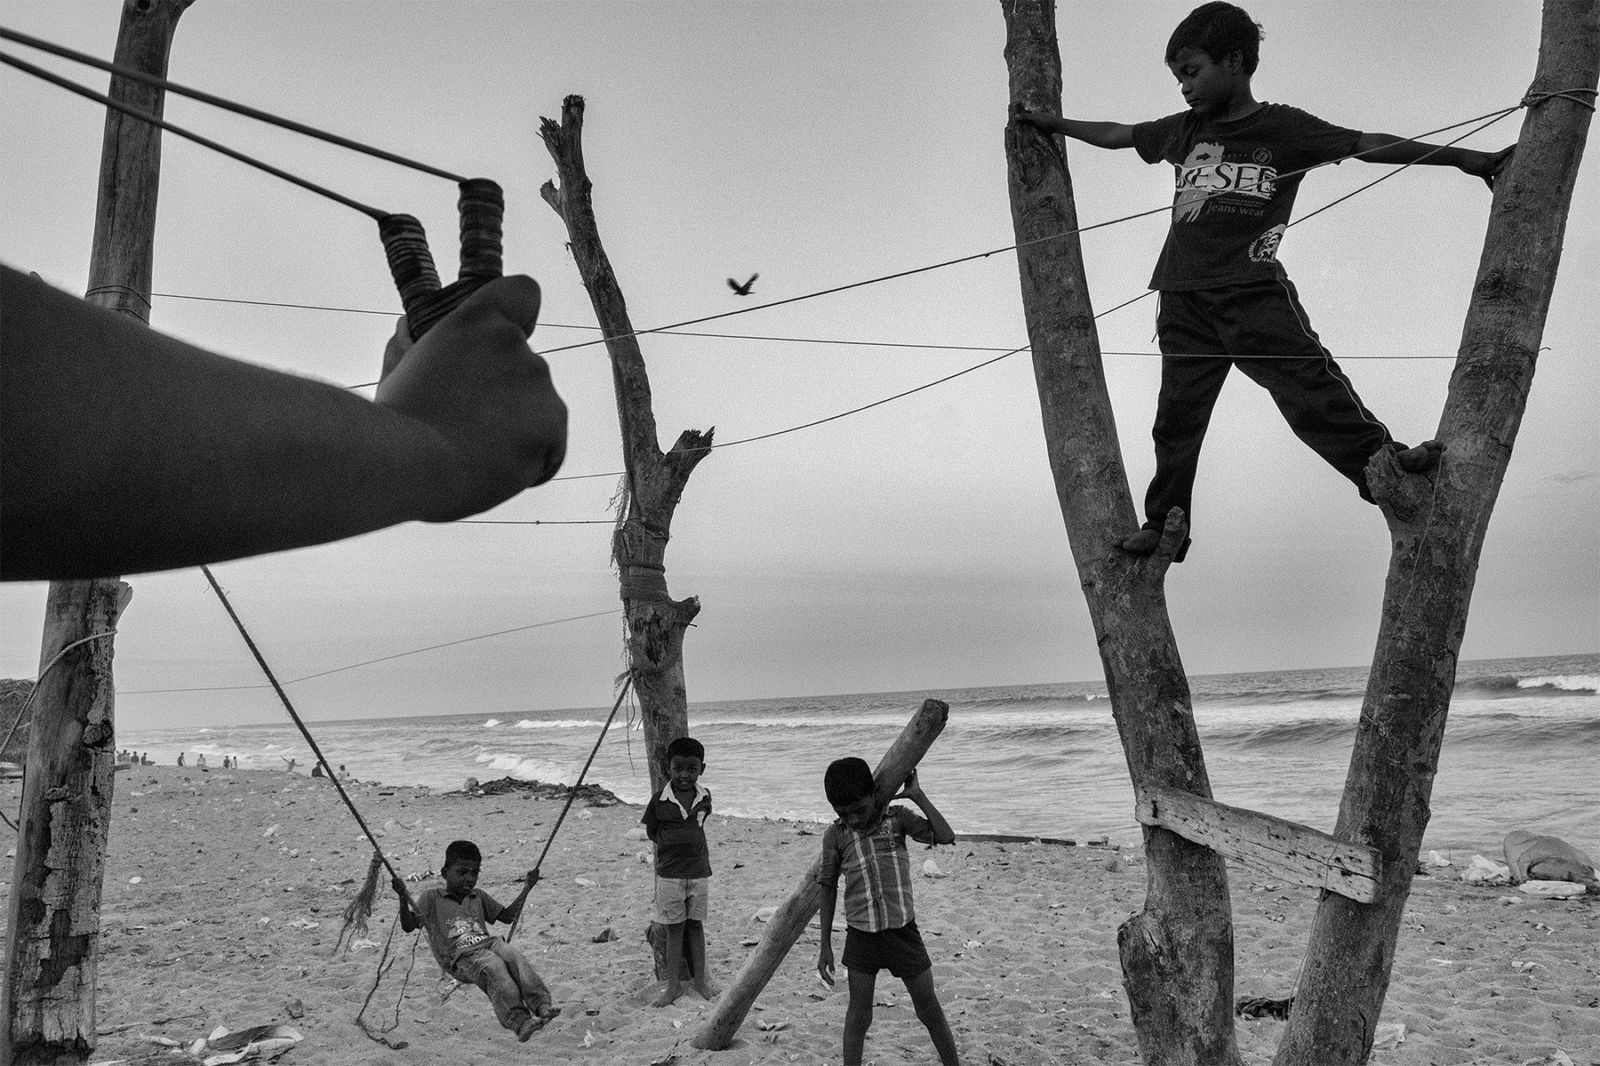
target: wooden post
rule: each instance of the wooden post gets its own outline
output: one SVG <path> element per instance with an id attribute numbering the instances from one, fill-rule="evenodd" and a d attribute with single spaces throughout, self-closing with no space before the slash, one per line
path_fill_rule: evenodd
<path id="1" fill-rule="evenodd" d="M 789 897 L 777 909 L 758 945 L 754 948 L 730 987 L 724 991 L 690 1042 L 698 1049 L 725 1050 L 754 1002 L 819 909 L 821 894 L 817 878 L 822 860 L 819 853 Z M 907 724 L 873 772 L 878 802 L 886 804 L 900 789 L 941 732 L 948 718 L 948 705 L 929 698 Z"/>
<path id="2" fill-rule="evenodd" d="M 1497 182 L 1482 256 L 1437 437 L 1446 445 L 1440 469 L 1432 478 L 1400 477 L 1388 461 L 1370 464 L 1367 475 L 1390 526 L 1393 545 L 1378 640 L 1334 836 L 1379 851 L 1384 867 L 1374 904 L 1362 905 L 1325 893 L 1313 921 L 1306 963 L 1276 1063 L 1365 1062 L 1387 990 L 1397 939 L 1424 829 L 1476 570 L 1496 496 L 1506 470 L 1531 385 L 1560 258 L 1563 234 L 1600 78 L 1600 5 L 1593 0 L 1546 0 L 1539 59 L 1511 168 Z"/>
<path id="3" fill-rule="evenodd" d="M 48 594 L 39 679 L 33 707 L 22 812 L 8 916 L 8 955 L 1 1007 L 0 1062 L 28 1063 L 86 1061 L 95 1044 L 99 909 L 114 776 L 112 632 L 132 590 L 114 577 L 89 581 L 52 582 Z M 88 300 L 147 322 L 160 156 L 160 129 L 107 109 Z M 114 58 L 118 64 L 163 77 L 177 19 L 192 0 L 125 0 Z M 114 76 L 109 95 L 144 112 L 162 114 L 164 91 Z"/>
<path id="4" fill-rule="evenodd" d="M 1134 558 L 1114 547 L 1119 537 L 1139 526 L 1123 467 L 1083 267 L 1070 177 L 1060 140 L 1011 122 L 1005 134 L 1009 189 L 1023 300 L 1049 460 L 1068 537 L 1092 620 L 1118 728 L 1134 788 L 1162 785 L 1208 799 L 1210 788 L 1184 674 L 1164 601 L 1163 575 L 1183 535 L 1181 515 L 1169 516 L 1162 545 L 1151 558 Z M 1222 856 L 1163 828 L 1145 827 L 1147 894 L 1142 911 L 1121 925 L 1118 940 L 1131 1016 L 1145 1062 L 1223 1066 L 1239 1061 L 1232 1014 L 1233 964 L 1231 906 Z M 1059 115 L 1062 83 L 1053 4 L 1046 0 L 1005 0 L 1001 7 L 1007 26 L 1006 58 L 1012 103 Z"/>
<path id="5" fill-rule="evenodd" d="M 692 470 L 710 451 L 714 431 L 685 430 L 667 454 L 660 452 L 647 371 L 617 279 L 600 241 L 582 151 L 583 97 L 574 95 L 564 98 L 561 122 L 542 118 L 540 135 L 557 166 L 559 183 L 545 182 L 541 195 L 562 218 L 569 233 L 571 250 L 600 325 L 611 361 L 623 444 L 627 499 L 613 539 L 613 557 L 618 569 L 626 619 L 629 666 L 640 705 L 653 794 L 665 786 L 665 750 L 670 741 L 688 733 L 686 690 L 682 657 L 684 633 L 701 608 L 695 597 L 674 601 L 667 590 L 664 559 L 673 514 Z"/>

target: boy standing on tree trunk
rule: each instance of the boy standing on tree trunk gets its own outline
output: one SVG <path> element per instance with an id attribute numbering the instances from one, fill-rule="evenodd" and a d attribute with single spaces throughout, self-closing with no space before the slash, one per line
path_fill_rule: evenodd
<path id="1" fill-rule="evenodd" d="M 1362 403 L 1350 381 L 1321 344 L 1276 254 L 1304 171 L 1350 157 L 1377 163 L 1449 165 L 1492 183 L 1510 159 L 1511 147 L 1493 154 L 1341 128 L 1287 105 L 1257 102 L 1250 85 L 1259 57 L 1260 28 L 1240 7 L 1217 0 L 1194 9 L 1171 34 L 1165 58 L 1188 106 L 1185 112 L 1138 124 L 1073 120 L 1015 108 L 1016 120 L 1106 149 L 1134 148 L 1147 163 L 1172 163 L 1177 179 L 1170 230 L 1149 286 L 1160 294 L 1156 331 L 1164 358 L 1154 429 L 1156 470 L 1145 499 L 1145 523 L 1120 541 L 1121 549 L 1139 556 L 1155 552 L 1169 511 L 1178 507 L 1188 523 L 1199 453 L 1222 382 L 1233 365 L 1268 390 L 1295 434 L 1356 485 L 1362 498 L 1372 502 L 1364 467 L 1375 452 L 1388 447 L 1406 472 L 1422 473 L 1435 467 L 1443 447 L 1437 440 L 1406 449 Z M 1173 558 L 1181 562 L 1190 543 L 1186 535 Z"/>

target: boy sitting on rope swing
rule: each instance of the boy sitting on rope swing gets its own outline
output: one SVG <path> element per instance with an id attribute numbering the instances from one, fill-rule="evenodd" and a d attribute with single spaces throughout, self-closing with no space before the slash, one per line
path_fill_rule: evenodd
<path id="1" fill-rule="evenodd" d="M 1257 102 L 1250 87 L 1259 56 L 1260 28 L 1241 8 L 1219 0 L 1197 7 L 1178 25 L 1167 45 L 1165 62 L 1178 81 L 1187 111 L 1133 125 L 1068 119 L 1016 108 L 1016 120 L 1106 149 L 1134 148 L 1147 163 L 1164 161 L 1175 166 L 1176 186 L 1171 226 L 1149 287 L 1159 292 L 1157 332 L 1164 359 L 1153 434 L 1157 467 L 1146 496 L 1144 527 L 1120 540 L 1123 551 L 1149 556 L 1160 546 L 1164 522 L 1175 507 L 1188 522 L 1200 448 L 1222 383 L 1233 365 L 1269 391 L 1295 434 L 1356 485 L 1361 497 L 1373 503 L 1364 468 L 1375 453 L 1387 447 L 1403 471 L 1422 474 L 1437 465 L 1443 445 L 1431 440 L 1410 449 L 1394 442 L 1387 428 L 1363 405 L 1350 382 L 1318 339 L 1276 254 L 1304 171 L 1349 157 L 1377 163 L 1446 165 L 1492 182 L 1509 161 L 1511 147 L 1493 154 L 1337 127 L 1291 106 Z M 1190 542 L 1186 535 L 1172 558 L 1182 562 Z"/>
<path id="2" fill-rule="evenodd" d="M 503 906 L 476 887 L 482 860 L 479 848 L 471 841 L 457 840 L 448 844 L 442 869 L 445 886 L 426 889 L 417 899 L 415 912 L 410 908 L 404 883 L 397 877 L 391 882 L 398 897 L 401 928 L 408 933 L 425 926 L 430 947 L 443 970 L 460 982 L 475 984 L 486 992 L 501 1025 L 515 1032 L 523 1042 L 561 1012 L 553 1006 L 546 984 L 522 954 L 503 939 L 488 933 L 488 922 L 516 923 L 530 891 L 540 878 L 537 868 L 528 871 L 523 889 L 511 904 Z"/>

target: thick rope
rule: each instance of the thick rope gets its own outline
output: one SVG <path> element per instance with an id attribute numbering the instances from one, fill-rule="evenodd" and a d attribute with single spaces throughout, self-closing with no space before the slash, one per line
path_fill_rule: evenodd
<path id="1" fill-rule="evenodd" d="M 367 205 L 275 167 L 148 113 L 7 54 L 0 52 L 0 62 L 30 74 L 134 118 L 180 136 L 302 188 L 359 211 L 380 222 L 391 214 Z"/>
<path id="2" fill-rule="evenodd" d="M 633 684 L 632 672 L 626 675 L 621 689 L 577 778 L 571 788 L 561 811 L 533 867 L 537 871 L 547 855 L 555 837 L 573 803 L 587 773 L 608 731 L 616 713 Z M 508 943 L 514 936 L 522 916 L 520 912 L 518 918 L 507 932 L 506 939 Z"/>
<path id="3" fill-rule="evenodd" d="M 450 172 L 289 119 L 173 82 L 153 74 L 103 60 L 79 51 L 0 26 L 0 39 L 11 41 L 105 71 L 124 78 L 197 100 L 204 103 L 339 146 L 459 183 L 467 179 Z"/>
<path id="4" fill-rule="evenodd" d="M 209 567 L 204 565 L 200 568 L 230 617 L 296 726 L 310 747 L 328 779 L 333 785 L 393 879 L 403 885 L 398 873 L 384 854 L 376 838 L 344 788 L 336 773 L 302 720 L 248 632 Z M 407 890 L 404 894 L 408 908 L 414 904 Z"/>

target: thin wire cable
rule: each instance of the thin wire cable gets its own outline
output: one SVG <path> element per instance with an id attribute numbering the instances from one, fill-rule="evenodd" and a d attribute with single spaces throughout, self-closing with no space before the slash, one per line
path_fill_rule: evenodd
<path id="1" fill-rule="evenodd" d="M 1013 350 L 1001 345 L 965 345 L 907 341 L 879 341 L 839 338 L 760 334 L 735 334 L 699 331 L 661 330 L 661 336 L 848 347 L 868 347 L 918 351 L 977 352 L 999 353 Z M 151 293 L 156 297 L 206 302 L 338 312 L 395 317 L 402 312 L 332 306 L 171 293 Z M 1436 356 L 1411 354 L 1391 355 L 1356 355 L 1341 356 L 1342 360 L 1405 361 L 1455 358 L 1451 355 Z M 1164 354 L 1158 351 L 1101 350 L 1103 356 L 1146 358 L 1161 358 Z M 537 328 L 597 331 L 602 327 L 594 325 L 550 322 L 539 322 Z M 1096 318 L 1104 317 L 1154 294 L 1154 290 L 1147 290 L 1098 314 Z M 1204 357 L 1204 353 L 1171 353 L 1170 358 Z M 371 387 L 375 382 L 341 386 L 347 389 Z M 1260 359 L 1293 358 L 1264 355 L 1239 357 Z M 488 521 L 468 519 L 455 523 Z M 552 520 L 549 524 L 561 524 Z"/>
<path id="2" fill-rule="evenodd" d="M 617 614 L 621 608 L 614 608 L 609 610 L 551 620 L 453 640 L 342 666 L 299 677 L 282 682 L 286 686 L 366 666 L 480 640 L 561 624 Z M 210 686 L 133 690 L 119 690 L 119 695 L 145 694 L 165 694 L 186 692 L 258 690 L 269 686 L 260 684 L 231 686 Z"/>
<path id="3" fill-rule="evenodd" d="M 451 172 L 305 124 L 174 82 L 152 74 L 100 59 L 94 56 L 4 27 L 0 27 L 0 39 L 11 41 L 108 72 L 121 77 L 155 87 L 260 121 L 409 168 L 460 183 L 468 179 Z"/>
<path id="4" fill-rule="evenodd" d="M 1161 206 L 985 251 L 787 298 L 683 321 L 664 326 L 638 330 L 562 347 L 544 350 L 543 355 L 601 344 L 614 339 L 622 339 L 678 329 L 706 322 L 768 309 L 977 260 L 1008 251 L 1012 251 L 1157 214 L 1170 213 L 1173 209 L 1170 203 Z M 1489 118 L 1516 112 L 1523 104 L 1512 106 L 1403 139 L 1397 143 L 1413 142 Z M 1392 145 L 1382 145 L 1323 163 L 1275 175 L 1273 180 L 1277 182 L 1352 158 L 1358 158 Z M 1207 199 L 1233 190 L 1210 190 L 1202 199 Z"/>
<path id="5" fill-rule="evenodd" d="M 273 166 L 148 113 L 135 108 L 5 53 L 0 53 L 0 62 L 135 118 L 180 136 L 295 185 L 358 211 L 380 221 L 389 214 Z"/>

